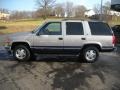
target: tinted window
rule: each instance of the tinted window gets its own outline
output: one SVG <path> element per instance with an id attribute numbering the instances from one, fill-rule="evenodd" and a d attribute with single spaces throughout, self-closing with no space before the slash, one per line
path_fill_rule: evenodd
<path id="1" fill-rule="evenodd" d="M 44 35 L 61 35 L 62 34 L 61 27 L 61 23 L 57 22 L 52 22 L 54 23 L 47 23 L 42 29 L 41 34 Z"/>
<path id="2" fill-rule="evenodd" d="M 110 27 L 105 23 L 99 22 L 89 22 L 90 27 L 92 35 L 111 35 L 112 34 L 111 31 Z"/>
<path id="3" fill-rule="evenodd" d="M 115 25 L 117 26 L 112 27 L 112 29 L 114 33 L 115 36 L 120 38 L 120 25 Z"/>
<path id="4" fill-rule="evenodd" d="M 66 34 L 69 35 L 83 35 L 83 28 L 82 23 L 78 22 L 67 22 L 66 25 Z"/>

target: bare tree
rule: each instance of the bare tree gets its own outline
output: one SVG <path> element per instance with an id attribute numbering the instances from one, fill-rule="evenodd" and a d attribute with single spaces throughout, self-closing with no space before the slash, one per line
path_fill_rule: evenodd
<path id="1" fill-rule="evenodd" d="M 32 12 L 28 11 L 12 11 L 10 17 L 10 19 L 25 19 L 32 18 Z"/>
<path id="2" fill-rule="evenodd" d="M 103 9 L 103 14 L 105 14 L 109 15 L 110 13 L 110 9 L 111 3 L 108 1 L 104 4 Z"/>
<path id="3" fill-rule="evenodd" d="M 111 19 L 110 12 L 110 2 L 108 0 L 102 7 L 102 19 L 105 21 L 107 21 Z M 96 4 L 93 9 L 94 9 L 95 12 L 98 17 L 99 20 L 101 16 L 101 9 L 100 11 L 101 7 L 99 4 Z"/>
<path id="4" fill-rule="evenodd" d="M 112 19 L 112 17 L 110 15 L 110 10 L 111 4 L 108 0 L 104 5 L 103 8 L 104 20 L 108 21 Z"/>
<path id="5" fill-rule="evenodd" d="M 86 8 L 86 7 L 82 5 L 79 5 L 75 7 L 75 17 L 76 17 L 84 18 L 85 17 L 85 13 L 87 9 Z"/>
<path id="6" fill-rule="evenodd" d="M 71 17 L 73 13 L 73 3 L 71 2 L 67 2 L 66 5 L 66 11 L 67 17 Z"/>
<path id="7" fill-rule="evenodd" d="M 50 7 L 51 9 L 54 5 L 56 0 L 36 0 L 36 2 L 38 6 L 43 12 L 42 11 L 43 15 L 43 17 L 45 20 L 48 16 L 50 12 Z"/>
<path id="8" fill-rule="evenodd" d="M 64 4 L 56 4 L 55 9 L 54 7 L 55 15 L 59 17 L 64 17 L 65 15 L 65 9 L 63 5 Z"/>
<path id="9" fill-rule="evenodd" d="M 32 15 L 33 18 L 37 18 L 45 16 L 43 15 L 43 11 L 44 13 L 43 9 L 39 9 L 35 11 Z"/>
<path id="10" fill-rule="evenodd" d="M 0 8 L 0 12 L 3 13 L 9 13 L 9 10 L 8 9 Z"/>
<path id="11" fill-rule="evenodd" d="M 98 4 L 96 4 L 93 9 L 96 14 L 100 14 L 101 13 L 100 9 L 102 7 Z"/>

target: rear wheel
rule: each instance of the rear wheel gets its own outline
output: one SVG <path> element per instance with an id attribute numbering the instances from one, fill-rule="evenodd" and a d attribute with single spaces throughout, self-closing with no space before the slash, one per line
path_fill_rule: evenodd
<path id="1" fill-rule="evenodd" d="M 82 53 L 82 56 L 85 61 L 89 63 L 93 63 L 93 62 L 97 61 L 99 54 L 99 50 L 95 47 L 90 46 L 86 48 L 85 48 Z"/>
<path id="2" fill-rule="evenodd" d="M 16 46 L 13 51 L 13 55 L 16 60 L 21 61 L 26 61 L 30 60 L 31 56 L 30 50 L 25 46 L 23 45 L 18 45 L 20 46 Z"/>

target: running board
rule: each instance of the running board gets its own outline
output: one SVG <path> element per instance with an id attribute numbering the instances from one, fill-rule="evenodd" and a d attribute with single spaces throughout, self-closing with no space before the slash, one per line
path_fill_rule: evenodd
<path id="1" fill-rule="evenodd" d="M 36 54 L 34 55 L 41 56 L 47 56 L 54 57 L 52 56 L 57 57 L 79 57 L 79 55 L 75 55 L 67 54 Z"/>

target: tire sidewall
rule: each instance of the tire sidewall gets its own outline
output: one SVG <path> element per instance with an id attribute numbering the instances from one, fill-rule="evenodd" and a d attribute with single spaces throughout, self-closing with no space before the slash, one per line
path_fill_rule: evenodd
<path id="1" fill-rule="evenodd" d="M 23 45 L 18 45 L 20 46 L 16 46 L 13 51 L 13 56 L 16 60 L 24 62 L 30 60 L 31 55 L 30 51 L 27 47 Z M 22 59 L 18 59 L 16 56 L 16 51 L 20 48 L 24 49 L 26 53 L 26 57 Z"/>

